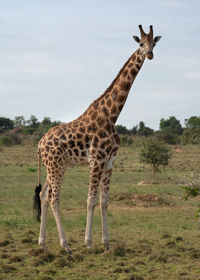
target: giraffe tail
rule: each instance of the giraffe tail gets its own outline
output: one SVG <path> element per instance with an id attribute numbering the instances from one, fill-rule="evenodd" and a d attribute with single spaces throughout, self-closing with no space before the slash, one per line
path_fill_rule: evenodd
<path id="1" fill-rule="evenodd" d="M 42 188 L 41 185 L 40 181 L 41 161 L 41 156 L 39 148 L 38 150 L 38 184 L 35 189 L 35 193 L 34 197 L 33 206 L 34 214 L 37 220 L 40 221 L 41 213 L 41 206 L 40 193 Z"/>

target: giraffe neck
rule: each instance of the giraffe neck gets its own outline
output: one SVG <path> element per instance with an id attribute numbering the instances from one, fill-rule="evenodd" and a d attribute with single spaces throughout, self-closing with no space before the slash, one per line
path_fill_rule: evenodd
<path id="1" fill-rule="evenodd" d="M 103 94 L 91 104 L 81 117 L 87 115 L 92 117 L 95 110 L 95 116 L 101 116 L 110 121 L 114 125 L 119 116 L 120 113 L 125 103 L 129 93 L 131 87 L 136 77 L 142 66 L 145 59 L 145 57 L 138 48 L 131 56 L 124 65 L 121 69 L 116 77 L 111 84 Z"/>

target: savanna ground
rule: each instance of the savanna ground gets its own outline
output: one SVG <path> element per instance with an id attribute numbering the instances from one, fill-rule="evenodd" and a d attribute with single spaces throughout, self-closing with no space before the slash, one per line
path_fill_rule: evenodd
<path id="1" fill-rule="evenodd" d="M 120 148 L 113 173 L 110 191 L 110 204 L 108 211 L 110 240 L 111 250 L 105 253 L 101 244 L 101 223 L 99 207 L 95 207 L 95 212 L 93 228 L 93 249 L 89 250 L 83 246 L 84 234 L 86 219 L 86 204 L 88 184 L 88 167 L 79 167 L 68 169 L 65 175 L 61 193 L 61 209 L 63 225 L 73 253 L 69 255 L 60 248 L 56 225 L 50 209 L 48 213 L 47 230 L 47 240 L 48 250 L 44 253 L 37 244 L 39 229 L 39 223 L 33 218 L 32 203 L 35 185 L 37 184 L 37 165 L 36 148 L 27 144 L 4 148 L 0 152 L 0 279 L 40 279 L 45 280 L 60 279 L 113 279 L 148 280 L 153 279 L 164 280 L 196 280 L 200 279 L 200 233 L 198 219 L 194 216 L 198 206 L 198 198 L 183 201 L 184 191 L 179 185 L 179 180 L 183 175 L 199 174 L 200 162 L 200 146 L 190 146 L 172 147 L 173 156 L 168 167 L 159 173 L 155 182 L 151 184 L 150 169 L 139 162 L 138 154 L 140 149 L 136 147 L 124 147 Z M 42 169 L 42 182 L 45 178 L 45 170 Z"/>

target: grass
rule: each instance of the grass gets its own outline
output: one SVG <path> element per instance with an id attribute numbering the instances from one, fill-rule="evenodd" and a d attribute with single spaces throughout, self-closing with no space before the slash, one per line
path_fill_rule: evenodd
<path id="1" fill-rule="evenodd" d="M 151 182 L 151 170 L 139 162 L 138 158 L 139 148 L 129 147 L 121 148 L 115 163 L 110 190 L 110 206 L 108 210 L 110 240 L 111 250 L 105 253 L 101 244 L 101 223 L 99 205 L 95 210 L 93 230 L 93 249 L 87 250 L 83 245 L 86 216 L 86 202 L 89 176 L 87 167 L 79 167 L 67 170 L 61 190 L 61 211 L 63 223 L 70 246 L 73 252 L 71 256 L 67 254 L 60 248 L 55 222 L 50 209 L 48 213 L 47 230 L 47 237 L 48 251 L 43 251 L 37 244 L 39 229 L 39 225 L 34 219 L 32 213 L 32 200 L 34 192 L 34 188 L 37 183 L 37 159 L 36 148 L 30 144 L 2 148 L 0 152 L 0 244 L 0 279 L 18 279 L 22 280 L 29 279 L 49 280 L 54 279 L 62 280 L 67 279 L 77 280 L 84 279 L 104 279 L 149 280 L 153 279 L 184 280 L 200 280 L 200 244 L 199 240 L 200 234 L 198 220 L 195 216 L 198 202 L 198 198 L 186 201 L 182 199 L 184 195 L 183 190 L 178 186 L 179 177 L 191 174 L 199 174 L 200 160 L 199 156 L 200 146 L 185 146 L 173 147 L 173 157 L 169 166 L 164 168 L 157 176 L 156 181 Z M 45 170 L 42 168 L 42 182 L 45 178 Z"/>

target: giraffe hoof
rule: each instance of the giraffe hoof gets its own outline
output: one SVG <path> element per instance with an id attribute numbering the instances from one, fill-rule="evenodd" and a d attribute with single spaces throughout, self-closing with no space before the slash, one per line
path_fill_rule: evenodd
<path id="1" fill-rule="evenodd" d="M 66 250 L 68 254 L 72 254 L 72 250 L 68 247 L 67 249 L 66 247 Z"/>
<path id="2" fill-rule="evenodd" d="M 73 252 L 71 250 L 68 246 L 68 245 L 67 241 L 61 241 L 61 247 L 65 250 L 70 254 Z"/>
<path id="3" fill-rule="evenodd" d="M 92 247 L 91 244 L 92 244 L 91 240 L 86 240 L 85 242 L 85 246 L 89 249 L 93 248 Z"/>
<path id="4" fill-rule="evenodd" d="M 105 248 L 105 251 L 111 250 L 110 249 L 109 241 L 104 241 L 103 244 Z"/>
<path id="5" fill-rule="evenodd" d="M 47 250 L 47 248 L 46 243 L 40 242 L 39 241 L 39 245 L 40 245 L 42 249 Z"/>

